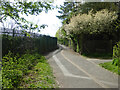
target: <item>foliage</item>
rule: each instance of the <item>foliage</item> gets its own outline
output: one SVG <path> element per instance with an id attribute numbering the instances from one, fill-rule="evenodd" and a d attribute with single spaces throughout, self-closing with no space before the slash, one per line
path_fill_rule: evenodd
<path id="1" fill-rule="evenodd" d="M 11 2 L 7 0 L 8 1 L 1 0 L 0 3 L 0 11 L 1 9 L 0 16 L 0 22 L 4 23 L 3 22 L 5 19 L 6 21 L 8 16 L 9 17 L 13 20 L 14 20 L 17 25 L 22 28 L 26 29 L 30 28 L 34 30 L 34 29 L 38 28 L 38 25 L 34 25 L 26 20 L 22 15 L 28 15 L 26 16 L 31 15 L 39 15 L 39 13 L 41 13 L 43 11 L 49 11 L 47 10 L 51 9 L 51 5 L 49 1 L 49 3 L 45 2 L 29 2 L 25 0 L 22 2 L 21 2 L 18 0 L 17 0 L 13 2 Z M 30 25 L 27 24 L 30 23 Z"/>
<path id="2" fill-rule="evenodd" d="M 64 6 L 61 6 L 59 11 L 58 11 L 61 15 L 56 17 L 58 17 L 58 18 L 63 20 L 63 24 L 69 24 L 70 20 L 71 17 L 75 15 L 76 16 L 78 14 L 88 14 L 89 12 L 89 11 L 93 10 L 92 13 L 97 13 L 95 12 L 99 11 L 103 9 L 106 9 L 110 11 L 118 11 L 118 7 L 117 3 L 113 2 L 87 2 L 83 3 L 77 2 L 66 2 L 65 1 Z"/>
<path id="3" fill-rule="evenodd" d="M 82 13 L 86 14 L 84 13 L 88 14 L 89 12 L 89 11 L 93 10 L 92 13 L 96 13 L 97 11 L 101 11 L 102 9 L 106 9 L 110 11 L 118 11 L 118 7 L 117 2 L 86 2 L 80 6 L 81 13 Z"/>
<path id="4" fill-rule="evenodd" d="M 112 62 L 105 62 L 107 63 L 102 63 L 99 65 L 106 69 L 111 71 L 112 72 L 117 74 L 120 75 L 120 68 L 119 67 L 112 64 Z"/>
<path id="5" fill-rule="evenodd" d="M 119 20 L 115 22 L 116 29 L 120 29 L 120 20 L 118 19 Z"/>
<path id="6" fill-rule="evenodd" d="M 62 26 L 56 33 L 56 35 L 58 42 L 67 46 L 68 46 L 68 45 L 69 42 L 65 31 Z"/>
<path id="7" fill-rule="evenodd" d="M 5 35 L 4 34 L 2 39 L 3 41 L 3 48 L 2 46 L 3 51 L 2 68 L 2 75 L 3 79 L 2 82 L 3 88 L 15 88 L 19 87 L 20 84 L 22 80 L 24 75 L 28 74 L 27 70 L 28 71 L 29 70 L 39 62 L 44 63 L 44 61 L 45 59 L 38 54 L 34 54 L 36 53 L 37 53 L 37 52 L 42 54 L 50 51 L 55 49 L 57 46 L 57 40 L 58 39 L 47 36 L 41 36 L 37 38 L 25 37 L 14 37 Z"/>
<path id="8" fill-rule="evenodd" d="M 80 51 L 79 44 L 77 42 L 77 48 L 76 52 L 79 53 Z"/>
<path id="9" fill-rule="evenodd" d="M 113 48 L 113 60 L 112 64 L 116 66 L 120 66 L 120 42 L 118 42 L 117 45 L 116 44 Z"/>
<path id="10" fill-rule="evenodd" d="M 58 39 L 62 38 L 66 38 L 67 37 L 66 34 L 65 30 L 64 30 L 62 26 L 56 33 L 56 36 Z"/>
<path id="11" fill-rule="evenodd" d="M 119 76 L 120 74 L 120 42 L 118 42 L 117 45 L 116 44 L 113 48 L 113 61 L 104 63 L 101 63 L 100 66 L 104 67 L 104 68 L 109 70 L 113 72 L 118 74 Z"/>
<path id="12" fill-rule="evenodd" d="M 61 6 L 59 11 L 58 11 L 61 15 L 56 17 L 58 17 L 58 18 L 63 20 L 62 24 L 63 23 L 64 24 L 68 24 L 70 20 L 70 19 L 77 10 L 78 9 L 76 5 L 76 4 L 80 4 L 76 2 L 64 2 L 64 6 Z"/>
<path id="13" fill-rule="evenodd" d="M 108 39 L 114 37 L 116 32 L 117 32 L 116 28 L 115 30 L 113 24 L 114 22 L 117 18 L 117 14 L 114 12 L 109 12 L 109 11 L 105 9 L 100 11 L 98 11 L 98 12 L 94 14 L 91 10 L 88 14 L 78 14 L 77 16 L 73 16 L 70 20 L 70 23 L 68 24 L 63 25 L 63 29 L 66 33 L 66 35 L 60 33 L 58 34 L 64 35 L 63 37 L 69 38 L 71 39 L 73 43 L 73 47 L 74 51 L 81 52 L 78 50 L 80 50 L 83 48 L 81 47 L 83 36 L 89 36 L 93 38 L 94 35 L 94 38 L 100 36 L 98 37 L 103 36 L 100 38 L 99 39 L 110 40 Z M 85 41 L 85 38 L 84 39 Z"/>
<path id="14" fill-rule="evenodd" d="M 0 70 L 0 88 L 2 88 L 2 71 Z M 0 61 L 0 69 L 2 68 L 2 61 Z"/>
<path id="15" fill-rule="evenodd" d="M 80 14 L 76 16 L 73 16 L 71 19 L 70 23 L 65 25 L 64 28 L 67 33 L 67 35 L 69 35 L 73 33 L 75 34 L 79 34 L 83 33 L 88 34 L 99 34 L 105 32 L 105 33 L 109 33 L 111 34 L 114 30 L 112 25 L 113 21 L 115 21 L 117 18 L 117 16 L 115 12 L 108 12 L 110 11 L 103 9 L 105 10 L 100 11 L 96 12 L 98 13 L 92 14 L 90 11 L 88 15 L 86 14 Z"/>
<path id="16" fill-rule="evenodd" d="M 25 54 L 21 57 L 18 56 L 20 55 L 12 56 L 14 55 L 10 52 L 5 56 L 3 57 L 2 62 L 2 75 L 3 79 L 2 82 L 3 88 L 17 88 L 19 85 L 22 79 L 23 75 L 27 74 L 27 71 L 31 69 L 32 69 L 33 66 L 39 62 L 43 62 L 45 60 L 38 54 L 32 54 L 34 55 L 30 54 Z"/>
<path id="17" fill-rule="evenodd" d="M 118 17 L 117 13 L 112 11 L 110 11 L 106 9 L 102 9 L 101 11 L 96 11 L 98 12 L 94 13 L 93 14 L 94 10 L 91 10 L 88 14 L 84 13 L 85 14 L 80 14 L 72 16 L 72 18 L 70 20 L 69 24 L 65 24 L 63 25 L 61 31 L 62 29 L 65 33 L 65 35 L 59 31 L 58 37 L 59 36 L 61 36 L 69 40 L 72 40 L 72 46 L 73 50 L 78 52 L 81 53 L 82 53 L 86 50 L 82 50 L 84 49 L 83 46 L 85 46 L 85 41 L 88 40 L 112 40 L 116 39 L 119 35 L 116 35 L 119 30 L 117 29 L 115 29 L 114 23 L 115 23 Z M 60 38 L 63 40 L 62 43 L 63 41 L 64 43 L 64 39 Z"/>
<path id="18" fill-rule="evenodd" d="M 50 66 L 47 62 L 45 58 L 43 57 L 41 57 L 41 60 L 43 61 L 39 62 L 36 66 L 35 65 L 33 69 L 28 71 L 29 73 L 29 74 L 24 76 L 23 81 L 21 83 L 20 88 L 56 88 L 57 86 L 55 81 L 54 78 L 52 70 Z"/>

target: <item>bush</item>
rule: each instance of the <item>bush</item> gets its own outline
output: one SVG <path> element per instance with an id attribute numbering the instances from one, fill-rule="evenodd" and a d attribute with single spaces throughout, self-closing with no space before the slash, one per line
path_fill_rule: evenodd
<path id="1" fill-rule="evenodd" d="M 118 42 L 117 45 L 116 44 L 113 48 L 113 60 L 112 64 L 116 66 L 120 66 L 120 42 Z"/>
<path id="2" fill-rule="evenodd" d="M 27 71 L 31 69 L 32 69 L 32 67 L 40 61 L 41 61 L 41 57 L 42 58 L 39 54 L 30 55 L 32 54 L 25 54 L 21 57 L 19 57 L 19 55 L 14 56 L 10 51 L 6 56 L 3 57 L 2 62 L 3 67 L 2 68 L 2 74 L 3 80 L 2 82 L 3 88 L 11 88 L 18 87 L 22 79 L 23 75 L 27 74 Z M 43 60 L 42 63 L 44 60 L 43 58 Z"/>

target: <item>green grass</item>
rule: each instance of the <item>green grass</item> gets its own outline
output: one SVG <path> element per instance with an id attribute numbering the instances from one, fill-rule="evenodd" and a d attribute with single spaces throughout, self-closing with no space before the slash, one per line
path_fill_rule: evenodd
<path id="1" fill-rule="evenodd" d="M 42 62 L 39 62 L 35 67 L 34 65 L 33 69 L 28 71 L 28 75 L 25 75 L 21 84 L 20 88 L 58 88 L 58 86 L 55 81 L 55 76 L 54 78 L 52 70 L 50 66 L 47 62 L 47 61 L 43 56 L 42 58 Z"/>
<path id="2" fill-rule="evenodd" d="M 0 70 L 0 84 L 0 88 L 2 88 L 2 71 Z M 2 66 L 2 62 L 0 60 L 0 68 L 1 70 Z"/>
<path id="3" fill-rule="evenodd" d="M 112 60 L 111 62 L 108 62 L 99 64 L 99 65 L 108 70 L 119 75 L 120 75 L 120 68 L 119 67 L 112 64 Z M 119 70 L 118 71 L 118 69 L 119 69 Z"/>
<path id="4" fill-rule="evenodd" d="M 55 83 L 55 78 L 54 78 L 52 70 L 50 66 L 47 62 L 47 61 L 44 56 L 42 56 L 36 53 L 32 54 L 25 54 L 21 56 L 18 55 L 12 56 L 14 54 L 11 53 L 7 54 L 7 55 L 3 57 L 2 61 L 2 76 L 1 76 L 0 77 L 0 78 L 2 77 L 2 84 L 2 88 L 56 88 L 57 86 L 56 81 Z M 1 72 L 0 71 L 0 75 L 1 75 Z"/>
<path id="5" fill-rule="evenodd" d="M 92 58 L 105 59 L 112 59 L 112 54 L 108 53 L 95 53 L 89 54 L 83 53 L 82 55 L 86 57 Z"/>

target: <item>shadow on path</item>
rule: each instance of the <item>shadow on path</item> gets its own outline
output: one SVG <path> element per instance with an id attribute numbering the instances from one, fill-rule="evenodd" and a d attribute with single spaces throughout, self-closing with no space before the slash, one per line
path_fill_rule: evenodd
<path id="1" fill-rule="evenodd" d="M 54 55 L 60 52 L 66 48 L 62 47 L 62 45 L 58 44 L 58 48 L 55 50 L 44 55 L 46 59 L 49 59 L 50 58 Z"/>

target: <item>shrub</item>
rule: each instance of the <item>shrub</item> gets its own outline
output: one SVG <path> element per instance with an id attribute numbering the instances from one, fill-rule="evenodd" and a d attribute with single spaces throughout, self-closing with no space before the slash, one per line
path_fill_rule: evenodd
<path id="1" fill-rule="evenodd" d="M 116 66 L 120 66 L 120 42 L 118 42 L 117 45 L 116 44 L 113 48 L 113 60 L 112 64 Z"/>
<path id="2" fill-rule="evenodd" d="M 32 54 L 25 54 L 21 57 L 19 57 L 19 55 L 14 56 L 13 53 L 9 52 L 6 56 L 3 57 L 2 62 L 2 76 L 3 78 L 2 82 L 3 88 L 11 88 L 18 87 L 21 81 L 24 74 L 27 74 L 27 71 L 31 69 L 35 64 L 40 61 L 42 62 L 44 61 L 43 56 L 42 58 L 39 54 L 30 55 Z M 43 61 L 41 61 L 41 57 L 42 59 Z"/>

